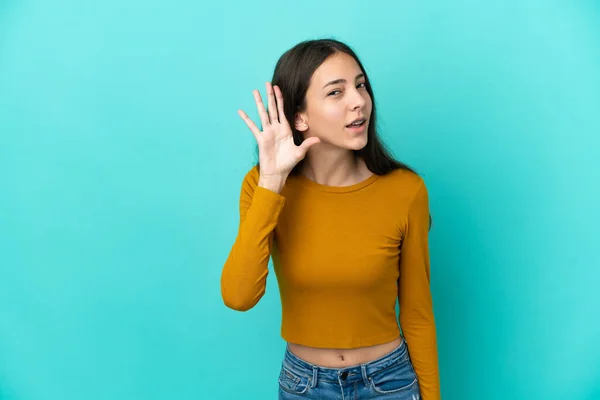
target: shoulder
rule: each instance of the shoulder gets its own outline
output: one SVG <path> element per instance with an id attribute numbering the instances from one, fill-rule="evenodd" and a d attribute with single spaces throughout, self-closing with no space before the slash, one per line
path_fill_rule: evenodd
<path id="1" fill-rule="evenodd" d="M 429 197 L 428 190 L 424 178 L 412 171 L 401 169 L 403 170 L 395 170 L 387 174 L 388 186 L 385 193 L 393 193 L 391 201 L 395 204 L 400 213 L 401 218 L 399 224 L 406 233 L 405 230 L 409 221 L 417 226 L 430 227 Z"/>
<path id="2" fill-rule="evenodd" d="M 260 177 L 258 165 L 255 165 L 246 172 L 243 179 L 241 184 L 241 188 L 242 196 L 252 197 L 255 190 L 258 185 L 259 177 Z"/>
<path id="3" fill-rule="evenodd" d="M 425 182 L 423 178 L 413 171 L 402 169 L 396 169 L 380 177 L 380 179 L 386 187 L 386 192 L 400 197 L 404 200 L 409 202 L 420 195 L 427 194 L 427 190 Z"/>
<path id="4" fill-rule="evenodd" d="M 252 186 L 256 186 L 258 184 L 259 176 L 260 178 L 259 166 L 256 164 L 246 173 L 243 180 L 244 184 L 248 184 Z"/>

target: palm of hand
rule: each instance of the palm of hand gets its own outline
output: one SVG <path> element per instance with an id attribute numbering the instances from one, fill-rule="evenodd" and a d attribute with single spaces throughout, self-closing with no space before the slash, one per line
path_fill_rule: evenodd
<path id="1" fill-rule="evenodd" d="M 261 132 L 254 122 L 240 109 L 238 113 L 250 129 L 256 139 L 259 149 L 259 160 L 261 167 L 261 176 L 280 176 L 287 175 L 299 161 L 304 158 L 309 147 L 321 141 L 317 138 L 313 137 L 305 139 L 299 147 L 294 142 L 291 128 L 284 114 L 282 93 L 278 87 L 273 88 L 270 83 L 266 83 L 269 109 L 268 114 L 258 91 L 253 92 L 263 129 Z M 274 94 L 277 96 L 276 102 Z"/>

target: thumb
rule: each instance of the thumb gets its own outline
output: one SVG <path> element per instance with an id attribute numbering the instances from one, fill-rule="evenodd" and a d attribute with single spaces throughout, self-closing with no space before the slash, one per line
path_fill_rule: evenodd
<path id="1" fill-rule="evenodd" d="M 306 154 L 309 148 L 315 144 L 320 143 L 320 139 L 316 137 L 312 137 L 305 139 L 302 143 L 298 148 L 299 155 L 300 155 L 303 159 Z"/>

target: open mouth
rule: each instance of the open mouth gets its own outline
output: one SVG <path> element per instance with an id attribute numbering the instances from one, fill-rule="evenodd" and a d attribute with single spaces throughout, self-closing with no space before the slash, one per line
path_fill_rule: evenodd
<path id="1" fill-rule="evenodd" d="M 366 120 L 367 119 L 362 118 L 362 119 L 355 120 L 355 121 L 348 125 L 346 126 L 348 127 L 352 127 L 357 128 L 355 127 L 360 127 L 365 124 Z"/>

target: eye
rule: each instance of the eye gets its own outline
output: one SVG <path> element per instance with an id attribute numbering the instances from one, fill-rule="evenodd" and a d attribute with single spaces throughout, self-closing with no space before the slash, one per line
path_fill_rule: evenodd
<path id="1" fill-rule="evenodd" d="M 342 92 L 339 90 L 334 90 L 330 92 L 329 91 L 328 96 L 334 96 Z M 357 85 L 357 88 L 366 88 L 366 82 L 362 82 Z"/>

